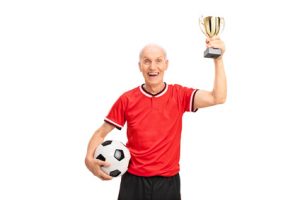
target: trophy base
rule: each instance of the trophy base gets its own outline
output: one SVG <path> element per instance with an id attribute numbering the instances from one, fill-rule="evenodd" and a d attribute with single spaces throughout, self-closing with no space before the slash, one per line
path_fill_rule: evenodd
<path id="1" fill-rule="evenodd" d="M 220 56 L 221 54 L 221 49 L 217 48 L 207 48 L 204 52 L 204 57 L 207 58 L 216 58 Z"/>

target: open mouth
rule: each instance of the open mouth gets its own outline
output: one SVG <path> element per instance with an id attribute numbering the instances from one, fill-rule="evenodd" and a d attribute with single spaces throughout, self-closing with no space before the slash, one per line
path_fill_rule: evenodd
<path id="1" fill-rule="evenodd" d="M 148 74 L 147 72 L 148 76 L 153 77 L 155 77 L 159 75 L 159 72 L 148 72 Z"/>

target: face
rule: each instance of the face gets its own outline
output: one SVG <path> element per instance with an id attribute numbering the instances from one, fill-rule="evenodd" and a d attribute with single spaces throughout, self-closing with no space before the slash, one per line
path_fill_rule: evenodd
<path id="1" fill-rule="evenodd" d="M 164 74 L 168 67 L 168 61 L 165 54 L 164 50 L 160 47 L 155 45 L 150 45 L 145 47 L 142 51 L 140 55 L 139 68 L 142 73 L 145 80 L 146 85 L 152 86 L 156 86 L 162 84 L 163 84 L 163 80 Z"/>

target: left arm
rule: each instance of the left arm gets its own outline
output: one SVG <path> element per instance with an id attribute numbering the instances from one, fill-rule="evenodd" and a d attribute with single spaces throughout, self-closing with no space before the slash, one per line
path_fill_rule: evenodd
<path id="1" fill-rule="evenodd" d="M 222 55 L 215 59 L 214 58 L 215 71 L 215 75 L 214 86 L 212 91 L 198 90 L 196 94 L 195 93 L 194 105 L 193 105 L 195 110 L 196 109 L 215 105 L 224 103 L 226 101 L 227 93 L 227 84 L 224 66 L 223 59 L 223 55 L 225 51 L 225 46 L 223 42 L 220 38 L 216 37 L 214 38 L 209 38 L 206 40 L 207 46 L 208 47 L 220 48 L 222 52 Z"/>

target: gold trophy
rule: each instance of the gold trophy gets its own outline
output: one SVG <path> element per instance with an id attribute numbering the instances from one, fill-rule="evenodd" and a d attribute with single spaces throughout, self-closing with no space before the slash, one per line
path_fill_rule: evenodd
<path id="1" fill-rule="evenodd" d="M 201 29 L 202 32 L 208 37 L 212 38 L 213 36 L 217 36 L 223 31 L 225 24 L 224 18 L 223 17 L 213 16 L 201 16 L 199 19 L 199 25 Z M 221 53 L 221 49 L 217 48 L 215 48 L 209 47 L 211 48 L 207 48 L 204 52 L 204 57 L 207 58 L 216 58 L 220 56 L 222 52 Z"/>

